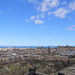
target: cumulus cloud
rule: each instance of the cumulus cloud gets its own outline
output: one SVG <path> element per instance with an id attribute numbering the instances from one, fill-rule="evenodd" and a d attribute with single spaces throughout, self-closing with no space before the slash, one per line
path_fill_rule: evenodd
<path id="1" fill-rule="evenodd" d="M 29 19 L 34 20 L 35 18 L 35 16 L 33 16 Z"/>
<path id="2" fill-rule="evenodd" d="M 55 16 L 61 18 L 65 18 L 66 14 L 70 12 L 69 11 L 63 8 L 58 8 L 60 9 L 57 9 L 54 13 Z"/>
<path id="3" fill-rule="evenodd" d="M 41 24 L 45 22 L 44 20 L 45 20 L 46 17 L 48 20 L 51 20 L 53 14 L 54 16 L 53 18 L 58 17 L 58 18 L 65 18 L 68 13 L 70 13 L 75 10 L 75 0 L 71 1 L 69 3 L 67 1 L 61 1 L 61 0 L 27 0 L 29 3 L 34 3 L 36 10 L 35 12 L 38 13 L 36 15 L 34 14 L 34 16 L 30 17 L 30 20 L 33 21 L 35 24 Z M 66 6 L 64 7 L 64 5 Z M 71 11 L 71 10 L 73 10 Z M 23 0 L 22 0 L 23 1 Z M 25 0 L 24 1 L 25 1 Z M 38 3 L 39 3 L 39 4 Z M 37 11 L 37 12 L 36 11 Z"/>
<path id="4" fill-rule="evenodd" d="M 29 19 L 32 21 L 36 24 L 41 24 L 45 22 L 39 19 L 40 15 L 39 13 L 37 16 L 33 16 Z"/>
<path id="5" fill-rule="evenodd" d="M 63 5 L 67 3 L 65 0 L 64 2 L 60 3 Z"/>
<path id="6" fill-rule="evenodd" d="M 51 12 L 48 12 L 48 15 L 51 15 Z"/>
<path id="7" fill-rule="evenodd" d="M 45 22 L 41 20 L 34 20 L 35 24 L 41 24 Z"/>
<path id="8" fill-rule="evenodd" d="M 72 8 L 70 9 L 75 10 L 75 0 L 69 4 L 69 8 Z"/>
<path id="9" fill-rule="evenodd" d="M 41 18 L 44 18 L 46 16 L 43 14 L 41 14 Z"/>
<path id="10" fill-rule="evenodd" d="M 59 3 L 59 1 L 57 0 L 43 0 L 38 8 L 38 11 L 39 9 L 42 13 L 43 12 L 47 11 L 54 7 L 56 7 Z"/>
<path id="11" fill-rule="evenodd" d="M 45 18 L 45 14 L 41 13 L 43 14 L 37 14 L 36 18 L 38 19 L 41 18 Z"/>
<path id="12" fill-rule="evenodd" d="M 67 29 L 70 30 L 74 31 L 75 29 L 75 25 L 72 26 Z"/>
<path id="13" fill-rule="evenodd" d="M 38 16 L 34 16 L 30 17 L 30 19 L 31 20 L 26 19 L 25 21 L 29 21 L 30 23 L 30 20 L 32 21 L 36 24 L 41 24 L 45 22 L 39 19 L 41 15 L 41 14 L 36 15 Z"/>

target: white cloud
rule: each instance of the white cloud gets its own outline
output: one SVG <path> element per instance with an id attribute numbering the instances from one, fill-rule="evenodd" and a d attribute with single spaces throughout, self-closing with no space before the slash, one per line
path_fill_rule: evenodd
<path id="1" fill-rule="evenodd" d="M 41 24 L 41 23 L 44 23 L 43 19 L 44 20 L 44 18 L 47 18 L 48 20 L 51 20 L 51 18 L 50 15 L 54 15 L 55 17 L 52 18 L 58 17 L 58 18 L 65 18 L 67 14 L 73 11 L 70 11 L 70 9 L 75 10 L 75 0 L 74 1 L 71 1 L 69 3 L 67 1 L 60 1 L 60 0 L 27 0 L 29 3 L 34 3 L 35 6 L 36 6 L 37 9 L 36 10 L 37 10 L 37 12 L 35 11 L 38 14 L 31 17 L 30 17 L 30 21 L 33 21 L 34 23 L 36 23 L 36 24 Z M 59 4 L 61 5 L 59 6 Z M 65 7 L 63 5 L 65 5 Z M 27 20 L 28 22 L 29 20 Z M 61 2 L 59 3 L 59 2 Z M 22 0 L 23 1 L 23 0 Z M 24 1 L 25 1 L 25 0 Z M 39 4 L 38 4 L 39 3 Z M 59 6 L 59 7 L 58 6 Z"/>
<path id="2" fill-rule="evenodd" d="M 36 16 L 32 16 L 30 19 L 35 23 L 38 24 L 40 24 L 44 22 L 40 20 L 40 18 L 44 18 L 45 17 L 44 14 L 37 14 Z"/>
<path id="3" fill-rule="evenodd" d="M 41 18 L 44 18 L 46 16 L 43 14 L 41 14 Z"/>
<path id="4" fill-rule="evenodd" d="M 34 20 L 35 18 L 35 16 L 33 16 L 29 19 Z"/>
<path id="5" fill-rule="evenodd" d="M 48 12 L 48 15 L 51 15 L 51 12 Z"/>
<path id="6" fill-rule="evenodd" d="M 38 10 L 41 10 L 39 11 L 44 12 L 50 10 L 52 8 L 56 7 L 59 3 L 59 1 L 57 0 L 43 0 L 38 8 Z"/>
<path id="7" fill-rule="evenodd" d="M 34 16 L 33 16 L 30 18 L 31 20 L 32 21 L 36 24 L 41 24 L 45 22 L 41 20 L 39 20 L 40 15 L 39 13 L 36 17 Z"/>
<path id="8" fill-rule="evenodd" d="M 74 31 L 75 29 L 75 25 L 72 26 L 67 29 L 70 30 Z"/>
<path id="9" fill-rule="evenodd" d="M 36 17 L 37 19 L 42 18 L 46 17 L 45 16 L 45 14 L 41 13 L 43 14 L 38 14 Z"/>
<path id="10" fill-rule="evenodd" d="M 67 3 L 65 0 L 64 2 L 60 3 L 63 5 Z"/>
<path id="11" fill-rule="evenodd" d="M 50 0 L 51 2 L 50 8 L 51 7 L 55 7 L 59 4 L 59 0 Z"/>
<path id="12" fill-rule="evenodd" d="M 44 21 L 38 20 L 34 20 L 35 24 L 40 24 L 44 23 Z"/>
<path id="13" fill-rule="evenodd" d="M 57 9 L 54 13 L 55 16 L 61 18 L 65 18 L 66 14 L 70 12 L 69 11 L 63 8 L 58 8 L 60 9 Z"/>
<path id="14" fill-rule="evenodd" d="M 72 8 L 70 9 L 75 10 L 75 0 L 69 4 L 69 8 Z"/>

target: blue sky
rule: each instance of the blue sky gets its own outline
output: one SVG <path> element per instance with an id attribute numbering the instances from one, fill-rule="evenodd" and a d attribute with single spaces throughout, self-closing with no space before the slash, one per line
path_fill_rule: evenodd
<path id="1" fill-rule="evenodd" d="M 65 45 L 71 45 L 75 46 L 75 0 L 0 0 L 0 46 L 45 46 L 52 45 L 50 46 Z"/>

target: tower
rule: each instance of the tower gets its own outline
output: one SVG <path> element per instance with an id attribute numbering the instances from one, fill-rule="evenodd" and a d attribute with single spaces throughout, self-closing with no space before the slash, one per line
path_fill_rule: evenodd
<path id="1" fill-rule="evenodd" d="M 48 46 L 48 54 L 52 53 L 51 52 L 50 46 Z"/>

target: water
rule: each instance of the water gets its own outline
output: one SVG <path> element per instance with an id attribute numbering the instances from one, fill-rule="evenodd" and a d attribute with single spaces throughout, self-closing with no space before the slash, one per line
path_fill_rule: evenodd
<path id="1" fill-rule="evenodd" d="M 0 46 L 0 48 L 34 48 L 41 47 L 43 46 Z M 58 47 L 56 46 L 50 46 L 52 48 Z M 44 46 L 42 47 L 47 48 L 48 46 Z"/>

